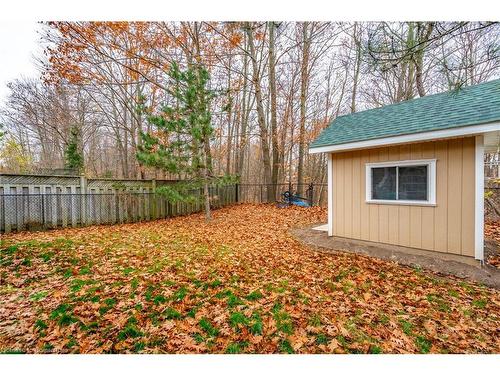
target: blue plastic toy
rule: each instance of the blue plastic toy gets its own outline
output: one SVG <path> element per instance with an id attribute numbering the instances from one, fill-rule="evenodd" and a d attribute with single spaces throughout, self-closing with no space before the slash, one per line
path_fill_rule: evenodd
<path id="1" fill-rule="evenodd" d="M 311 206 L 308 199 L 300 196 L 289 191 L 285 191 L 282 195 L 283 199 L 283 201 L 277 205 L 280 207 L 286 207 L 292 205 L 298 206 L 301 207 L 309 207 Z"/>

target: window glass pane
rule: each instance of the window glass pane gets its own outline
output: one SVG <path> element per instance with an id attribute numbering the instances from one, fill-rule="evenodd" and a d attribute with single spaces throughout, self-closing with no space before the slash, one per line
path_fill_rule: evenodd
<path id="1" fill-rule="evenodd" d="M 421 166 L 399 167 L 399 183 L 398 187 L 399 191 L 398 198 L 400 200 L 419 200 L 423 201 L 427 200 L 428 194 L 427 190 L 428 186 L 427 182 L 428 176 L 428 170 L 427 165 Z"/>
<path id="2" fill-rule="evenodd" d="M 389 200 L 396 200 L 396 167 L 383 167 L 379 168 L 372 168 L 372 199 Z"/>

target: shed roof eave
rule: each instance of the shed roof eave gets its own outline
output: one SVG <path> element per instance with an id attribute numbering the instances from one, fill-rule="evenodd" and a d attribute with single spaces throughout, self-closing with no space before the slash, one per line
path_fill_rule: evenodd
<path id="1" fill-rule="evenodd" d="M 468 126 L 458 127 L 453 128 L 401 135 L 385 137 L 368 140 L 339 144 L 329 145 L 309 148 L 309 154 L 332 152 L 339 152 L 351 150 L 371 148 L 392 145 L 411 143 L 441 139 L 488 133 L 489 132 L 500 131 L 500 122 L 496 121 L 497 122 L 486 123 Z"/>

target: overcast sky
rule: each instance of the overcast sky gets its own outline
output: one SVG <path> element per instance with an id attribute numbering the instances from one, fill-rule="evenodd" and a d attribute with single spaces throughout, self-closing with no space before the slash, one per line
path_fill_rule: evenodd
<path id="1" fill-rule="evenodd" d="M 3 20 L 0 25 L 0 102 L 4 101 L 9 91 L 6 86 L 8 82 L 21 76 L 32 77 L 38 77 L 39 75 L 35 65 L 34 56 L 43 52 L 37 41 L 39 37 L 36 30 L 40 30 L 40 25 L 33 21 Z"/>

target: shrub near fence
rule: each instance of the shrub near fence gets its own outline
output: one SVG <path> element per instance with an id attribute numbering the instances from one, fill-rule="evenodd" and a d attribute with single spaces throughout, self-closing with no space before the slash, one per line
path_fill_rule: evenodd
<path id="1" fill-rule="evenodd" d="M 112 224 L 152 220 L 173 217 L 203 211 L 203 202 L 199 201 L 195 203 L 170 202 L 163 196 L 155 193 L 131 192 L 116 192 L 114 193 L 71 194 L 60 193 L 56 194 L 6 194 L 0 195 L 0 232 L 8 233 L 12 231 L 51 229 L 61 227 L 72 227 L 103 224 Z M 211 206 L 216 208 L 235 203 L 237 199 L 237 186 L 232 184 L 227 186 L 210 187 Z M 201 190 L 196 189 L 191 192 L 195 195 L 201 195 Z"/>

